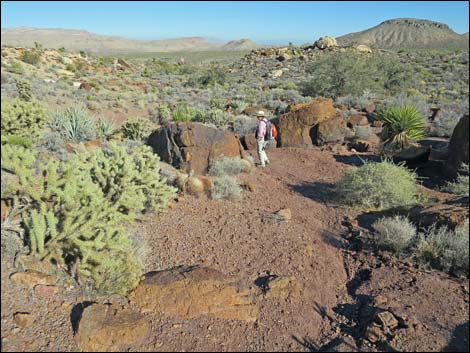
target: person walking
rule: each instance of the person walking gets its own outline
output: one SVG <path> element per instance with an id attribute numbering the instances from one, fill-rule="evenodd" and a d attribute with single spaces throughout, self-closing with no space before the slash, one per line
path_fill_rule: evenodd
<path id="1" fill-rule="evenodd" d="M 258 122 L 256 133 L 257 149 L 258 156 L 260 161 L 259 167 L 264 168 L 270 163 L 265 150 L 267 145 L 269 141 L 266 139 L 267 129 L 268 120 L 264 111 L 257 111 L 256 115 Z"/>

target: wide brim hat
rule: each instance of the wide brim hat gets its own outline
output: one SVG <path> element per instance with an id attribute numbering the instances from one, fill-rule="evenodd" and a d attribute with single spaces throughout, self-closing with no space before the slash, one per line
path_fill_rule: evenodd
<path id="1" fill-rule="evenodd" d="M 260 111 L 256 112 L 256 117 L 266 117 L 266 113 L 263 111 Z"/>

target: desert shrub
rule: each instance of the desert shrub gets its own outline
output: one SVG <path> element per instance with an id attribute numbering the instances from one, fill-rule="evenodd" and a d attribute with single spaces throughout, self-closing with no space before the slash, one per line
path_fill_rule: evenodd
<path id="1" fill-rule="evenodd" d="M 152 121 L 155 123 L 162 125 L 166 124 L 170 119 L 171 121 L 172 113 L 168 106 L 162 104 L 157 107 L 155 112 L 152 115 Z"/>
<path id="2" fill-rule="evenodd" d="M 355 137 L 362 140 L 366 140 L 370 138 L 373 134 L 374 133 L 371 127 L 369 126 L 356 126 L 355 129 Z"/>
<path id="3" fill-rule="evenodd" d="M 207 124 L 213 124 L 218 127 L 222 127 L 227 125 L 232 119 L 232 115 L 229 113 L 220 109 L 211 109 L 207 111 L 201 111 L 197 114 L 195 116 L 192 120 L 194 121 L 201 122 Z"/>
<path id="4" fill-rule="evenodd" d="M 239 135 L 242 136 L 255 132 L 257 127 L 258 121 L 257 119 L 249 116 L 244 115 L 240 115 L 235 117 L 233 125 L 234 132 Z"/>
<path id="5" fill-rule="evenodd" d="M 1 103 L 1 129 L 2 135 L 13 135 L 23 137 L 37 137 L 51 117 L 47 112 L 45 106 L 38 101 L 34 99 L 28 102 L 23 101 L 17 98 L 11 101 Z"/>
<path id="6" fill-rule="evenodd" d="M 237 174 L 245 171 L 246 167 L 242 159 L 238 158 L 234 158 L 222 157 L 222 158 L 215 160 L 211 165 L 209 169 L 209 174 L 213 176 L 219 176 Z"/>
<path id="7" fill-rule="evenodd" d="M 92 140 L 96 137 L 93 121 L 89 116 L 83 106 L 79 105 L 75 105 L 66 109 L 62 112 L 56 112 L 51 126 L 53 130 L 57 132 L 62 136 L 64 140 L 78 142 Z"/>
<path id="8" fill-rule="evenodd" d="M 431 130 L 432 135 L 444 137 L 448 137 L 452 136 L 452 134 L 456 126 L 462 115 L 458 112 L 445 108 L 443 108 L 439 113 L 437 117 L 432 124 L 432 132 Z"/>
<path id="9" fill-rule="evenodd" d="M 28 148 L 32 147 L 33 143 L 33 141 L 29 138 L 21 136 L 10 135 L 6 135 L 1 137 L 1 144 L 8 144 L 21 146 L 27 148 Z"/>
<path id="10" fill-rule="evenodd" d="M 227 176 L 223 176 L 215 179 L 213 188 L 211 192 L 212 199 L 220 199 L 235 200 L 240 198 L 242 189 L 240 185 L 236 179 L 232 177 Z"/>
<path id="11" fill-rule="evenodd" d="M 116 127 L 113 121 L 104 119 L 102 118 L 98 118 L 95 123 L 96 134 L 98 138 L 103 139 L 101 140 L 106 140 L 110 138 L 114 135 L 116 131 Z"/>
<path id="12" fill-rule="evenodd" d="M 178 122 L 188 122 L 192 120 L 198 115 L 203 114 L 201 113 L 203 112 L 196 108 L 191 107 L 187 104 L 185 103 L 181 103 L 183 104 L 179 104 L 177 108 L 173 113 L 172 117 L 173 121 Z"/>
<path id="13" fill-rule="evenodd" d="M 457 228 L 454 232 L 444 227 L 437 227 L 433 226 L 421 233 L 419 235 L 414 256 L 417 262 L 423 265 L 435 268 L 455 274 L 464 273 L 469 275 L 469 237 L 468 220 L 461 228 Z"/>
<path id="14" fill-rule="evenodd" d="M 15 79 L 15 83 L 18 93 L 20 99 L 24 101 L 30 101 L 32 98 L 32 91 L 31 86 L 28 81 L 17 79 Z"/>
<path id="15" fill-rule="evenodd" d="M 417 177 L 415 173 L 409 170 L 403 165 L 397 165 L 387 159 L 379 163 L 365 161 L 363 166 L 346 172 L 343 178 L 336 184 L 336 196 L 339 202 L 352 206 L 368 209 L 377 209 L 406 208 L 418 203 L 419 200 L 417 184 Z"/>
<path id="16" fill-rule="evenodd" d="M 413 106 L 402 106 L 398 107 L 391 107 L 378 111 L 375 116 L 375 118 L 383 122 L 382 139 L 385 145 L 393 147 L 404 148 L 410 145 L 414 142 L 424 137 L 425 123 L 419 111 Z"/>
<path id="17" fill-rule="evenodd" d="M 223 85 L 226 83 L 227 79 L 227 75 L 224 69 L 220 67 L 214 66 L 211 67 L 211 68 L 205 71 L 202 75 L 198 77 L 197 81 L 201 86 L 206 87 L 210 86 Z"/>
<path id="18" fill-rule="evenodd" d="M 306 71 L 311 77 L 301 84 L 301 91 L 303 95 L 310 96 L 317 96 L 334 97 L 348 94 L 356 96 L 360 96 L 364 90 L 368 90 L 377 94 L 381 94 L 387 92 L 400 92 L 406 87 L 410 85 L 411 75 L 411 69 L 410 65 L 403 63 L 397 58 L 390 57 L 386 55 L 377 55 L 366 57 L 358 53 L 344 52 L 333 52 L 327 53 L 307 67 Z"/>
<path id="19" fill-rule="evenodd" d="M 149 120 L 141 117 L 131 117 L 122 124 L 121 130 L 124 136 L 125 137 L 132 140 L 142 140 L 148 137 L 151 131 L 151 125 Z"/>
<path id="20" fill-rule="evenodd" d="M 248 105 L 248 103 L 246 101 L 238 99 L 233 99 L 229 104 L 230 107 L 235 110 L 236 113 L 241 113 Z"/>
<path id="21" fill-rule="evenodd" d="M 21 63 L 17 61 L 15 61 L 9 66 L 8 71 L 14 73 L 18 74 L 22 74 L 24 73 L 24 69 Z"/>
<path id="22" fill-rule="evenodd" d="M 462 196 L 469 196 L 469 163 L 463 164 L 457 176 L 456 180 L 452 182 L 448 182 L 442 189 L 442 191 Z"/>
<path id="23" fill-rule="evenodd" d="M 209 101 L 209 106 L 211 109 L 215 109 L 224 110 L 226 105 L 226 100 L 222 98 L 218 97 L 211 97 Z"/>
<path id="24" fill-rule="evenodd" d="M 373 224 L 373 228 L 379 234 L 374 238 L 379 247 L 389 250 L 400 255 L 404 254 L 410 247 L 413 243 L 417 235 L 417 229 L 406 217 L 400 216 L 393 217 L 385 217 L 380 219 Z"/>
<path id="25" fill-rule="evenodd" d="M 41 58 L 41 55 L 39 51 L 35 49 L 30 49 L 32 50 L 25 49 L 21 55 L 20 56 L 20 60 L 26 63 L 33 65 L 37 65 L 39 62 Z"/>
<path id="26" fill-rule="evenodd" d="M 388 99 L 384 102 L 386 107 L 408 106 L 412 106 L 416 108 L 420 112 L 422 117 L 426 119 L 430 116 L 431 112 L 431 104 L 426 101 L 423 97 L 419 96 L 410 95 L 405 92 L 400 93 L 395 95 Z"/>
<path id="27" fill-rule="evenodd" d="M 132 243 L 124 228 L 124 220 L 132 222 L 138 212 L 150 206 L 157 210 L 164 208 L 169 198 L 174 195 L 174 190 L 158 178 L 158 158 L 146 147 L 129 151 L 115 144 L 110 144 L 108 152 L 94 151 L 75 156 L 66 163 L 53 160 L 38 165 L 39 173 L 31 167 L 36 157 L 33 152 L 16 147 L 9 147 L 6 151 L 2 151 L 2 169 L 6 167 L 19 176 L 21 197 L 28 200 L 31 205 L 31 211 L 24 221 L 31 251 L 44 260 L 52 260 L 71 269 L 81 282 L 90 280 L 98 290 L 103 292 L 124 294 L 137 285 L 141 277 L 142 265 L 134 258 Z"/>

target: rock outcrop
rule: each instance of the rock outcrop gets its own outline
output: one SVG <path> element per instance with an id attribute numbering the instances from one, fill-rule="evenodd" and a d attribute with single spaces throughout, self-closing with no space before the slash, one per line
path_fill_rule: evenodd
<path id="1" fill-rule="evenodd" d="M 469 115 L 464 115 L 460 120 L 454 129 L 449 145 L 449 156 L 446 167 L 448 173 L 451 177 L 455 177 L 458 173 L 462 166 L 462 164 L 469 164 Z"/>
<path id="2" fill-rule="evenodd" d="M 310 146 L 319 140 L 317 135 L 319 128 L 317 125 L 330 119 L 336 116 L 337 112 L 331 99 L 321 98 L 317 98 L 309 102 L 297 104 L 290 106 L 288 112 L 273 120 L 278 127 L 280 144 L 283 147 L 303 147 Z M 325 125 L 323 131 L 327 131 L 327 126 Z M 346 126 L 345 121 L 343 126 Z"/>
<path id="3" fill-rule="evenodd" d="M 148 273 L 142 282 L 130 296 L 131 301 L 144 312 L 153 312 L 185 318 L 194 318 L 203 315 L 211 315 L 221 319 L 238 320 L 252 322 L 256 320 L 258 312 L 257 308 L 253 303 L 253 294 L 237 278 L 226 276 L 214 269 L 206 268 L 177 267 L 173 269 L 159 272 Z"/>
<path id="4" fill-rule="evenodd" d="M 160 157 L 162 161 L 170 164 L 175 167 L 188 173 L 192 171 L 196 174 L 203 175 L 207 173 L 210 161 L 222 157 L 243 157 L 243 149 L 238 137 L 234 134 L 228 131 L 211 127 L 198 123 L 182 123 L 176 124 L 174 123 L 169 125 L 162 127 L 152 133 L 148 139 L 148 143 Z"/>
<path id="5" fill-rule="evenodd" d="M 143 315 L 136 311 L 115 305 L 94 304 L 84 309 L 79 324 L 78 330 L 75 339 L 81 351 L 96 352 L 114 352 L 125 351 L 131 348 L 135 345 L 143 343 L 148 336 L 150 328 L 150 323 Z"/>

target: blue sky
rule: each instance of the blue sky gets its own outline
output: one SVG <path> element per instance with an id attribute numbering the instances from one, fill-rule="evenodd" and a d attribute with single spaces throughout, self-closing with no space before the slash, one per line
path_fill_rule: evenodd
<path id="1" fill-rule="evenodd" d="M 23 26 L 51 28 L 82 29 L 99 34 L 116 35 L 134 39 L 156 39 L 198 36 L 224 40 L 247 38 L 263 43 L 282 44 L 290 41 L 297 44 L 310 42 L 324 35 L 338 36 L 363 30 L 376 25 L 387 19 L 405 17 L 428 19 L 448 24 L 457 33 L 469 32 L 469 5 L 467 1 L 445 1 L 347 2 L 291 2 L 226 1 L 222 2 L 151 2 L 139 1 L 127 2 L 71 1 L 55 2 L 1 1 L 1 28 Z"/>

